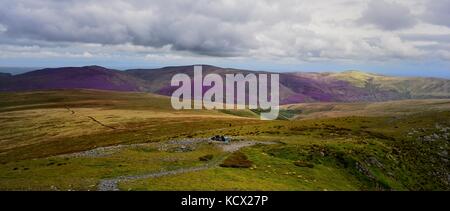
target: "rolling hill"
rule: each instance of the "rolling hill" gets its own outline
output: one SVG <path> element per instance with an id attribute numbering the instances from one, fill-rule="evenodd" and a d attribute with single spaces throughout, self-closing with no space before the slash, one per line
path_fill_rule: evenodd
<path id="1" fill-rule="evenodd" d="M 117 70 L 113 70 L 98 66 L 87 66 L 83 67 L 48 68 L 29 72 L 2 79 L 1 81 L 0 91 L 25 91 L 38 90 L 61 89 L 71 89 L 80 88 L 106 90 L 123 91 L 140 91 L 144 90 L 141 86 L 145 86 L 145 81 L 139 79 Z"/>
<path id="2" fill-rule="evenodd" d="M 391 100 L 450 98 L 450 80 L 435 78 L 401 77 L 392 77 L 357 71 L 347 71 L 338 73 L 308 73 L 302 72 L 280 73 L 280 103 L 285 104 L 312 102 L 379 102 Z M 176 66 L 153 69 L 134 69 L 122 71 L 95 66 L 79 67 L 48 68 L 12 76 L 0 75 L 0 91 L 25 91 L 59 89 L 74 89 L 78 88 L 103 90 L 149 92 L 164 95 L 170 95 L 175 88 L 170 86 L 170 79 L 177 73 L 185 73 L 193 77 L 193 66 Z M 221 75 L 233 73 L 268 73 L 268 72 L 223 68 L 207 65 L 203 65 L 203 74 L 215 73 Z"/>

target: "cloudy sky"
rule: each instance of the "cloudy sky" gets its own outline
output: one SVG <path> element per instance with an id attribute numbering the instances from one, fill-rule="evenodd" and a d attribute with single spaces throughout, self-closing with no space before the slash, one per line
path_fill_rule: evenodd
<path id="1" fill-rule="evenodd" d="M 0 0 L 0 66 L 18 67 L 23 66 L 41 67 L 60 66 L 76 66 L 94 64 L 117 68 L 148 67 L 201 63 L 230 67 L 278 71 L 337 71 L 349 69 L 359 69 L 393 75 L 421 75 L 450 77 L 450 0 L 316 0 L 312 1 L 292 0 L 198 0 L 194 1 L 178 0 L 127 0 L 67 0 L 63 1 L 51 0 Z"/>

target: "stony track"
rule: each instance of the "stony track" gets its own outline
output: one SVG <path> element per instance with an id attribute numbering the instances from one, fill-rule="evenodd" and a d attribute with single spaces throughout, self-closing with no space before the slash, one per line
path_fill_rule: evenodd
<path id="1" fill-rule="evenodd" d="M 142 179 L 162 177 L 165 176 L 185 173 L 197 171 L 204 170 L 214 167 L 217 167 L 220 161 L 214 161 L 203 166 L 196 167 L 182 168 L 174 170 L 169 170 L 139 175 L 121 176 L 115 178 L 109 179 L 105 179 L 101 180 L 98 186 L 97 191 L 119 191 L 118 183 L 126 181 Z M 245 141 L 240 141 L 238 142 L 231 142 L 230 144 L 216 143 L 226 152 L 233 152 L 238 150 L 244 147 L 248 147 L 257 144 L 276 144 L 273 142 Z"/>

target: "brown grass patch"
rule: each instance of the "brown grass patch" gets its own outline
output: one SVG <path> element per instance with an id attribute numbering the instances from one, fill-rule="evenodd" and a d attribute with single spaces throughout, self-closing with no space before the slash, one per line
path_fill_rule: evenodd
<path id="1" fill-rule="evenodd" d="M 209 154 L 199 157 L 199 160 L 202 161 L 208 161 L 212 159 L 213 159 L 213 155 L 212 154 Z"/>
<path id="2" fill-rule="evenodd" d="M 252 163 L 244 153 L 240 152 L 234 152 L 234 153 L 230 155 L 227 159 L 224 160 L 222 164 L 220 164 L 221 167 L 240 168 L 248 168 L 252 166 Z"/>

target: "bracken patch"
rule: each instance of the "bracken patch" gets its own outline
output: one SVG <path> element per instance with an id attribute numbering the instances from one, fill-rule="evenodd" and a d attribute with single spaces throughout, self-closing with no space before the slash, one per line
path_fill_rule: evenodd
<path id="1" fill-rule="evenodd" d="M 234 152 L 234 153 L 230 155 L 227 159 L 224 160 L 222 164 L 220 164 L 221 167 L 238 168 L 250 168 L 252 165 L 252 163 L 244 153 L 240 152 Z"/>

